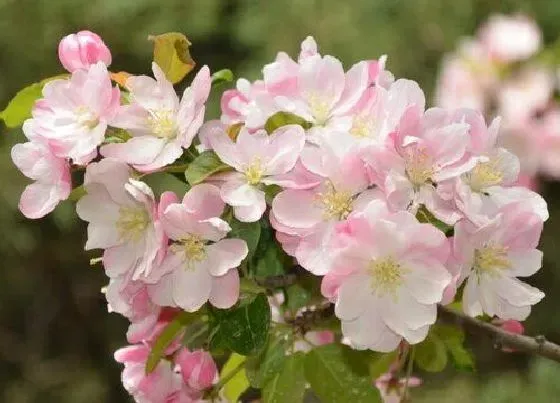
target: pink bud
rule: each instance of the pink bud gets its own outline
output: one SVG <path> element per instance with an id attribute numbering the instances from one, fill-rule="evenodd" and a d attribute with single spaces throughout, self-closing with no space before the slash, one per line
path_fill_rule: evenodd
<path id="1" fill-rule="evenodd" d="M 59 43 L 58 52 L 59 58 L 64 68 L 70 72 L 81 69 L 87 69 L 92 65 L 100 61 L 109 66 L 112 60 L 110 51 L 101 38 L 95 33 L 88 31 L 81 31 L 77 33 L 65 36 Z"/>
<path id="2" fill-rule="evenodd" d="M 202 350 L 198 350 L 191 352 L 185 348 L 178 353 L 175 362 L 179 365 L 184 382 L 190 387 L 196 390 L 203 390 L 211 387 L 213 384 L 217 376 L 217 367 L 211 355 L 207 352 Z"/>
<path id="3" fill-rule="evenodd" d="M 501 329 L 514 334 L 523 334 L 525 330 L 523 325 L 521 322 L 514 320 L 507 320 L 495 319 L 491 322 L 495 325 L 499 326 Z M 509 347 L 503 347 L 502 350 L 504 352 L 514 352 L 515 350 Z"/>

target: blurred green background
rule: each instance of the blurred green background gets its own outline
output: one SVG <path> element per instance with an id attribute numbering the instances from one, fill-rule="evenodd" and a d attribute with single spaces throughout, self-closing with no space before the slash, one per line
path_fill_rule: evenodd
<path id="1" fill-rule="evenodd" d="M 560 1 L 552 0 L 253 0 L 0 0 L 0 106 L 4 106 L 17 90 L 32 82 L 61 72 L 56 52 L 58 42 L 63 35 L 82 29 L 91 29 L 103 37 L 113 53 L 113 69 L 148 74 L 151 58 L 151 43 L 146 40 L 149 34 L 177 31 L 186 33 L 193 43 L 192 54 L 198 65 L 209 64 L 212 70 L 229 67 L 239 76 L 256 79 L 263 64 L 273 59 L 277 51 L 284 50 L 296 56 L 301 40 L 310 34 L 315 37 L 323 53 L 336 55 L 348 65 L 358 60 L 389 54 L 388 68 L 397 76 L 416 79 L 431 97 L 440 59 L 444 52 L 452 50 L 459 37 L 472 34 L 477 26 L 493 12 L 509 13 L 522 11 L 534 17 L 543 29 L 546 44 L 554 41 L 560 34 Z M 113 351 L 125 343 L 126 319 L 108 313 L 100 288 L 107 282 L 101 270 L 89 266 L 90 255 L 83 252 L 85 225 L 76 218 L 71 203 L 64 203 L 49 217 L 36 221 L 26 221 L 16 208 L 19 196 L 27 181 L 12 165 L 9 154 L 12 144 L 23 141 L 22 133 L 0 129 L 0 401 L 13 403 L 36 402 L 124 402 L 129 401 L 120 383 L 120 368 L 112 359 Z M 503 354 L 494 350 L 492 340 L 471 337 L 468 342 L 476 352 L 478 371 L 474 374 L 463 374 L 451 369 L 434 377 L 427 377 L 425 386 L 413 391 L 414 402 L 560 402 L 560 365 L 518 354 Z M 545 268 L 530 281 L 547 292 L 547 298 L 537 306 L 527 323 L 528 332 L 560 342 L 560 274 L 557 267 L 560 260 L 560 248 L 556 247 L 556 234 L 560 228 L 560 183 L 544 183 L 542 190 L 549 203 L 551 214 L 542 243 L 545 253 Z M 217 117 L 217 97 L 215 93 L 209 117 Z"/>

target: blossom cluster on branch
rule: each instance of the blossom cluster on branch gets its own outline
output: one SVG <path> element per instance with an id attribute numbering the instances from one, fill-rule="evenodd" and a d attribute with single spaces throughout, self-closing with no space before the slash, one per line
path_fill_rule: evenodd
<path id="1" fill-rule="evenodd" d="M 435 103 L 444 108 L 468 107 L 480 110 L 488 117 L 502 116 L 502 126 L 499 143 L 516 154 L 521 160 L 520 183 L 530 187 L 538 187 L 537 174 L 556 180 L 560 177 L 560 166 L 558 162 L 558 148 L 560 144 L 560 107 L 558 103 L 559 76 L 556 43 L 553 48 L 543 49 L 542 32 L 534 20 L 524 15 L 493 15 L 477 29 L 476 36 L 462 39 L 456 51 L 444 57 L 436 90 Z"/>
<path id="2" fill-rule="evenodd" d="M 360 61 L 347 70 L 336 57 L 320 54 L 313 38 L 304 39 L 297 60 L 282 52 L 263 68 L 263 77 L 253 82 L 241 79 L 221 96 L 221 118 L 205 121 L 205 106 L 211 90 L 224 73 L 211 74 L 207 65 L 201 68 L 180 97 L 174 88 L 176 68 L 160 61 L 162 49 L 156 47 L 152 77 L 109 72 L 111 54 L 98 36 L 84 31 L 61 40 L 58 56 L 70 74 L 46 82 L 22 129 L 28 141 L 13 148 L 11 157 L 22 173 L 34 181 L 21 195 L 20 210 L 28 218 L 41 218 L 72 194 L 79 217 L 88 223 L 86 250 L 102 250 L 102 263 L 110 284 L 104 289 L 110 309 L 129 319 L 128 346 L 114 353 L 116 360 L 124 364 L 123 385 L 138 402 L 186 402 L 228 398 L 222 389 L 242 368 L 253 387 L 263 388 L 264 401 L 300 401 L 308 385 L 323 401 L 334 401 L 323 380 L 316 380 L 319 353 L 336 360 L 339 350 L 324 346 L 342 342 L 353 349 L 395 354 L 376 383 L 383 395 L 407 395 L 407 389 L 420 383 L 414 378 L 398 379 L 405 362 L 429 368 L 419 353 L 415 362 L 413 346 L 428 340 L 437 320 L 437 304 L 459 304 L 467 315 L 523 321 L 545 294 L 519 279 L 533 275 L 542 266 L 542 254 L 536 247 L 548 214 L 545 200 L 532 190 L 516 185 L 520 171 L 519 158 L 498 144 L 499 117 L 488 124 L 482 114 L 474 109 L 427 108 L 424 93 L 415 81 L 395 78 L 386 68 L 386 59 Z M 185 171 L 185 195 L 168 192 L 156 195 L 143 179 L 154 173 L 176 174 Z M 256 280 L 285 273 L 296 265 L 303 286 L 263 288 Z M 285 367 L 250 376 L 250 372 L 267 365 L 274 340 L 288 345 L 280 352 Z M 367 401 L 375 389 L 372 378 L 342 391 L 357 401 Z M 272 388 L 268 382 L 273 375 L 274 385 L 304 371 L 307 381 L 291 380 L 289 397 Z M 313 318 L 319 306 L 334 304 L 335 322 Z M 447 331 L 447 348 L 453 352 L 459 337 Z M 157 47 L 166 41 L 160 36 L 154 39 Z M 219 378 L 217 370 L 229 356 Z M 84 168 L 83 184 L 77 183 Z"/>

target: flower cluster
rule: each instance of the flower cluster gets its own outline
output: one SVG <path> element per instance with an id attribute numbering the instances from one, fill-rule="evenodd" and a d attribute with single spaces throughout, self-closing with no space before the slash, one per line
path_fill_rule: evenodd
<path id="1" fill-rule="evenodd" d="M 535 176 L 540 173 L 555 179 L 560 177 L 560 167 L 558 163 L 558 147 L 560 136 L 560 108 L 553 95 L 558 90 L 558 79 L 556 67 L 551 67 L 547 61 L 547 50 L 542 50 L 542 33 L 534 21 L 523 15 L 495 15 L 479 28 L 475 37 L 463 39 L 456 51 L 444 58 L 436 91 L 436 104 L 446 108 L 468 107 L 480 110 L 488 116 L 502 116 L 502 127 L 499 142 L 519 157 L 521 162 L 521 172 L 520 183 L 530 186 L 536 186 Z"/>
<path id="2" fill-rule="evenodd" d="M 47 83 L 23 129 L 29 142 L 13 147 L 12 158 L 23 173 L 35 181 L 22 195 L 20 210 L 30 218 L 42 217 L 71 194 L 71 170 L 85 168 L 83 195 L 77 203 L 77 215 L 88 224 L 86 249 L 102 249 L 102 263 L 110 281 L 105 291 L 110 308 L 131 320 L 127 336 L 130 346 L 116 352 L 115 359 L 125 364 L 122 383 L 138 402 L 198 402 L 217 379 L 216 365 L 208 352 L 183 347 L 183 334 L 177 334 L 153 372 L 145 371 L 148 355 L 162 331 L 179 313 L 231 308 L 240 300 L 240 266 L 250 252 L 246 241 L 231 235 L 233 220 L 241 223 L 270 222 L 278 243 L 293 261 L 320 280 L 322 301 L 332 302 L 342 332 L 306 332 L 293 351 L 303 351 L 341 339 L 354 348 L 390 352 L 404 344 L 422 343 L 437 318 L 437 304 L 448 304 L 461 295 L 463 311 L 471 316 L 486 315 L 504 320 L 524 320 L 545 294 L 518 279 L 532 275 L 542 266 L 542 253 L 536 249 L 547 213 L 547 205 L 537 193 L 517 185 L 520 168 L 518 157 L 498 145 L 499 118 L 487 125 L 483 115 L 472 109 L 426 108 L 425 95 L 415 81 L 396 79 L 385 67 L 386 58 L 357 62 L 347 72 L 336 57 L 320 55 L 313 37 L 306 38 L 296 61 L 283 52 L 263 69 L 263 78 L 253 82 L 243 79 L 221 97 L 221 118 L 204 122 L 205 106 L 212 84 L 208 67 L 201 68 L 180 98 L 160 66 L 153 64 L 154 77 L 130 76 L 121 88 L 112 85 L 107 66 L 112 57 L 98 36 L 85 32 L 62 39 L 59 58 L 72 75 Z M 181 200 L 172 191 L 156 195 L 142 179 L 151 173 L 170 171 L 210 154 L 220 163 L 198 182 L 192 184 Z M 399 388 L 399 379 L 380 378 L 377 386 L 384 384 Z M 273 322 L 286 325 L 279 310 Z M 278 310 L 284 305 L 282 298 L 271 305 Z M 511 57 L 531 51 L 514 49 Z M 497 47 L 489 38 L 489 49 Z"/>

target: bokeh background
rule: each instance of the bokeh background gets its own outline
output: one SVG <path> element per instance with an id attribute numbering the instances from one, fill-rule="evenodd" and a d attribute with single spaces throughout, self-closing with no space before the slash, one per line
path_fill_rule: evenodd
<path id="1" fill-rule="evenodd" d="M 146 36 L 171 31 L 185 32 L 193 42 L 192 55 L 199 65 L 209 64 L 213 70 L 229 67 L 239 76 L 256 79 L 263 64 L 273 59 L 279 49 L 296 55 L 301 41 L 309 34 L 316 38 L 323 53 L 337 55 L 347 66 L 358 60 L 389 54 L 388 68 L 397 76 L 417 80 L 431 98 L 442 53 L 452 50 L 459 37 L 473 33 L 476 27 L 492 13 L 524 12 L 535 18 L 543 31 L 546 44 L 560 37 L 560 0 L 149 0 L 0 0 L 0 110 L 21 87 L 61 72 L 56 52 L 58 42 L 63 35 L 82 29 L 91 29 L 103 37 L 113 53 L 113 69 L 139 73 L 149 73 L 152 48 Z M 126 319 L 108 313 L 100 290 L 106 281 L 101 269 L 89 266 L 90 255 L 83 252 L 85 225 L 76 218 L 71 202 L 62 203 L 54 214 L 38 221 L 27 221 L 17 210 L 18 197 L 27 181 L 12 165 L 9 154 L 12 145 L 23 140 L 22 132 L 0 128 L 0 401 L 13 403 L 46 402 L 129 402 L 120 382 L 120 367 L 112 359 L 113 351 L 125 343 Z M 520 354 L 504 354 L 494 349 L 492 340 L 469 337 L 469 343 L 476 354 L 478 371 L 472 374 L 459 373 L 451 368 L 444 373 L 426 378 L 425 386 L 413 391 L 414 402 L 560 402 L 560 365 Z M 560 183 L 545 182 L 542 191 L 549 203 L 551 214 L 541 243 L 545 253 L 545 267 L 530 281 L 548 294 L 525 324 L 529 333 L 545 335 L 550 340 L 560 342 L 560 242 L 557 237 L 560 227 Z M 181 190 L 181 183 L 162 183 L 156 179 L 156 185 Z M 217 98 L 215 93 L 209 115 L 217 117 Z"/>

